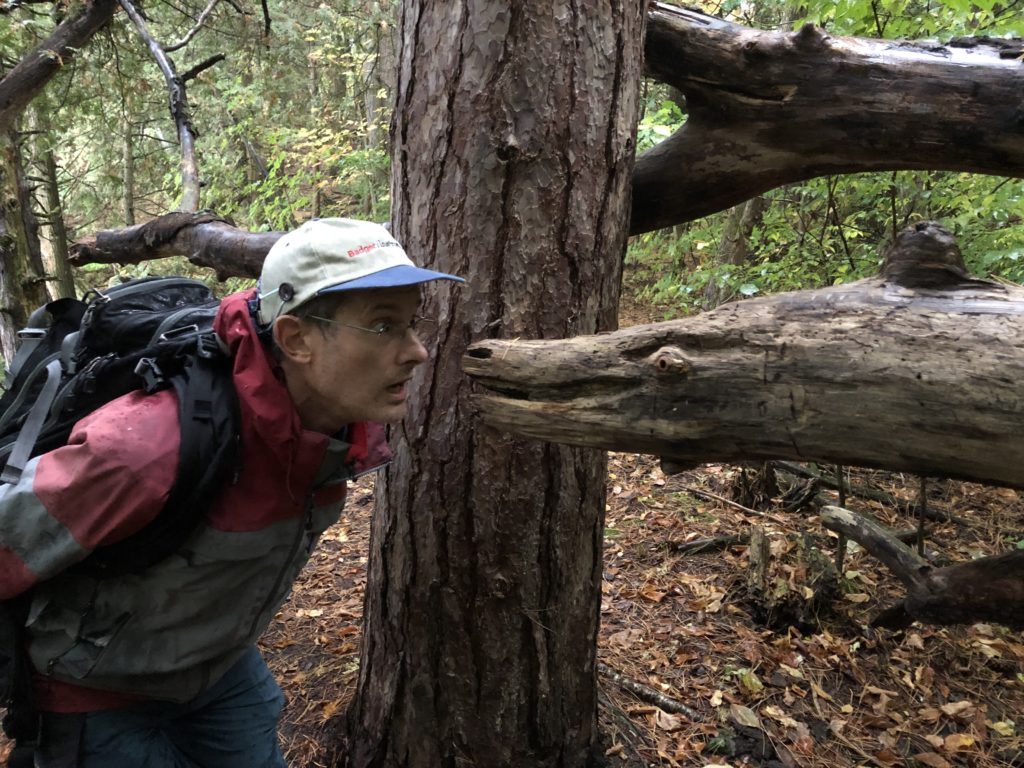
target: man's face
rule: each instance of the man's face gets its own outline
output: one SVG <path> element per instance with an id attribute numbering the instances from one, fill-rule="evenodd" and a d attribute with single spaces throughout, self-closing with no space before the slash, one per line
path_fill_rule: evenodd
<path id="1" fill-rule="evenodd" d="M 419 309 L 420 291 L 418 286 L 347 291 L 344 300 L 329 319 L 333 322 L 318 325 L 312 320 L 304 321 L 306 339 L 310 350 L 310 360 L 300 371 L 304 381 L 296 405 L 305 426 L 331 434 L 347 424 L 359 421 L 394 422 L 406 415 L 407 386 L 415 367 L 427 359 L 427 350 L 410 327 Z M 386 329 L 381 335 L 371 331 Z"/>

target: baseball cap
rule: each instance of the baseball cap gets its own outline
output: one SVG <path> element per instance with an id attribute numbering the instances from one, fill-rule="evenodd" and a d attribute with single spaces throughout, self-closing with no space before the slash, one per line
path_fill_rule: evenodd
<path id="1" fill-rule="evenodd" d="M 312 219 L 282 236 L 270 249 L 263 264 L 257 290 L 259 302 L 259 321 L 267 326 L 280 315 L 289 312 L 310 299 L 328 293 L 350 290 L 407 286 L 435 280 L 465 281 L 457 276 L 417 267 L 390 233 L 382 226 L 371 222 L 341 218 Z"/>

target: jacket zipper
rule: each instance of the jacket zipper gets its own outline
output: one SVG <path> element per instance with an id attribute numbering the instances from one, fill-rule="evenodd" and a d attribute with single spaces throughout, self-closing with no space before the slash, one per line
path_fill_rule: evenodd
<path id="1" fill-rule="evenodd" d="M 312 525 L 313 496 L 311 492 L 305 497 L 303 519 L 297 527 L 297 532 L 290 548 L 288 557 L 280 570 L 273 586 L 265 601 L 257 613 L 251 626 L 248 636 L 250 640 L 255 640 L 254 636 L 261 619 L 271 607 L 286 575 L 293 564 L 303 540 Z"/>

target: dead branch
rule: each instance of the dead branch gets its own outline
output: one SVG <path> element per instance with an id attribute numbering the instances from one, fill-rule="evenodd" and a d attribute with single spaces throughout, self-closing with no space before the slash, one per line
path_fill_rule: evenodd
<path id="1" fill-rule="evenodd" d="M 76 266 L 87 263 L 112 263 L 129 264 L 174 255 L 186 255 L 193 264 L 215 270 L 219 279 L 232 276 L 255 277 L 259 275 L 263 260 L 272 245 L 282 236 L 281 232 L 252 233 L 235 228 L 231 222 L 208 213 L 171 213 L 139 225 L 122 229 L 101 231 L 94 237 L 72 244 L 70 260 Z"/>
<path id="2" fill-rule="evenodd" d="M 195 133 L 191 122 L 184 80 L 178 76 L 174 65 L 162 46 L 153 38 L 144 19 L 130 0 L 117 0 L 131 20 L 152 54 L 165 79 L 169 94 L 169 106 L 172 118 L 176 126 L 181 151 L 182 185 L 182 197 L 178 210 L 193 213 L 199 210 L 200 188 L 198 168 L 195 152 Z"/>
<path id="3" fill-rule="evenodd" d="M 940 625 L 969 624 L 982 621 L 999 623 L 1015 630 L 1024 629 L 1024 551 L 1014 551 L 992 557 L 987 557 L 942 568 L 935 568 L 875 522 L 840 507 L 825 507 L 821 512 L 822 523 L 832 530 L 841 531 L 888 567 L 907 589 L 907 597 L 874 619 L 872 625 L 903 629 L 915 620 Z"/>
<path id="4" fill-rule="evenodd" d="M 960 170 L 1016 177 L 1024 176 L 1024 134 L 1020 129 L 1019 95 L 1024 88 L 1024 65 L 999 46 L 977 42 L 973 47 L 920 45 L 905 42 L 834 37 L 810 25 L 794 33 L 758 31 L 679 7 L 655 4 L 649 13 L 645 52 L 647 73 L 685 93 L 688 120 L 674 135 L 638 158 L 633 179 L 632 235 L 668 226 L 727 208 L 775 187 L 824 175 L 899 169 Z"/>
<path id="5" fill-rule="evenodd" d="M 693 722 L 700 722 L 704 719 L 699 713 L 680 702 L 664 695 L 650 687 L 626 677 L 604 664 L 599 662 L 597 666 L 597 671 L 642 700 L 654 705 L 666 712 L 683 715 Z"/>
<path id="6" fill-rule="evenodd" d="M 746 300 L 676 321 L 629 328 L 612 333 L 558 340 L 488 340 L 469 345 L 462 367 L 481 386 L 474 400 L 488 424 L 536 439 L 667 457 L 686 463 L 787 459 L 872 467 L 1024 488 L 1024 419 L 1019 382 L 1024 376 L 1024 289 L 962 277 L 952 234 L 935 223 L 923 223 L 906 228 L 886 256 L 891 265 L 882 276 L 845 285 Z M 902 261 L 904 253 L 915 257 L 913 270 Z"/>
<path id="7" fill-rule="evenodd" d="M 162 46 L 164 51 L 170 53 L 185 47 L 203 26 L 207 18 L 214 9 L 219 0 L 211 0 L 203 11 L 202 11 L 195 24 L 179 41 L 171 44 Z"/>
<path id="8" fill-rule="evenodd" d="M 97 32 L 110 22 L 117 8 L 116 0 L 92 0 L 84 4 L 74 16 L 69 17 L 59 24 L 47 38 L 18 62 L 0 81 L 0 134 L 10 127 L 31 101 L 45 86 Z"/>

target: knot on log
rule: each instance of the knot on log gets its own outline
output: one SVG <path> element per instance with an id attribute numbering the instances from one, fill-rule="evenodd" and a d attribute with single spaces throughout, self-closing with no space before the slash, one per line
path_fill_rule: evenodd
<path id="1" fill-rule="evenodd" d="M 798 50 L 809 51 L 807 52 L 825 49 L 828 36 L 823 30 L 811 23 L 805 23 L 797 32 L 793 34 L 793 41 L 795 46 Z"/>
<path id="2" fill-rule="evenodd" d="M 675 347 L 663 347 L 652 355 L 651 359 L 656 373 L 659 374 L 674 374 L 678 376 L 685 376 L 691 372 L 693 368 L 692 364 L 686 359 L 681 350 Z"/>
<path id="3" fill-rule="evenodd" d="M 903 229 L 886 252 L 881 274 L 884 279 L 908 288 L 950 288 L 965 282 L 975 282 L 967 272 L 961 252 L 952 233 L 937 222 L 921 222 Z"/>

